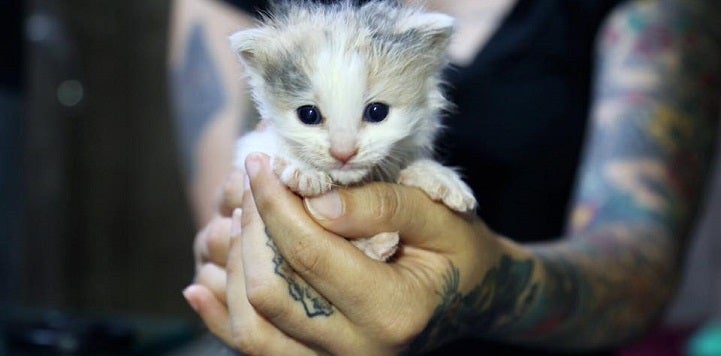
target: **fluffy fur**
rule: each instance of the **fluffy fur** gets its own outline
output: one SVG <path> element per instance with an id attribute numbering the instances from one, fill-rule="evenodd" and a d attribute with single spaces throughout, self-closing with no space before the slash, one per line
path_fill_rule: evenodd
<path id="1" fill-rule="evenodd" d="M 246 68 L 253 97 L 265 127 L 241 138 L 238 143 L 236 165 L 241 168 L 248 153 L 258 151 L 270 154 L 275 172 L 287 186 L 302 196 L 320 195 L 336 185 L 349 185 L 374 180 L 397 182 L 422 188 L 429 196 L 459 211 L 470 211 L 476 206 L 472 193 L 455 172 L 430 159 L 433 140 L 440 127 L 439 116 L 448 103 L 441 93 L 440 71 L 446 62 L 445 55 L 453 27 L 453 19 L 447 15 L 427 12 L 415 7 L 404 7 L 393 1 L 375 1 L 359 7 L 348 1 L 329 6 L 308 1 L 280 3 L 256 28 L 235 33 L 230 38 L 231 45 Z M 380 123 L 363 120 L 365 109 L 371 103 L 383 103 L 389 107 L 388 115 Z M 322 113 L 322 122 L 312 125 L 304 124 L 298 117 L 298 107 L 313 105 Z"/>

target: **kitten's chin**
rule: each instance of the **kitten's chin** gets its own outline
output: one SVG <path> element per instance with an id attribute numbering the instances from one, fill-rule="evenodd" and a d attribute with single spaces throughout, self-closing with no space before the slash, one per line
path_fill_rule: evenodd
<path id="1" fill-rule="evenodd" d="M 368 173 L 368 169 L 345 169 L 343 170 L 330 170 L 329 174 L 333 180 L 335 182 L 341 185 L 348 185 L 356 183 L 362 180 Z"/>

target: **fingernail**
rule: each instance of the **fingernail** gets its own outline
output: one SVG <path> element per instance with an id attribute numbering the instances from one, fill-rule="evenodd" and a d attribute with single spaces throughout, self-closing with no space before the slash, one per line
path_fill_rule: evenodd
<path id="1" fill-rule="evenodd" d="M 251 154 L 246 158 L 245 167 L 246 165 L 246 170 L 249 176 L 253 177 L 257 175 L 261 168 L 260 155 L 256 154 Z"/>
<path id="2" fill-rule="evenodd" d="M 187 287 L 181 292 L 189 305 L 196 311 L 198 310 L 198 307 L 195 300 L 191 298 L 191 294 L 190 290 L 194 287 L 192 285 Z"/>
<path id="3" fill-rule="evenodd" d="M 318 220 L 331 220 L 340 217 L 343 212 L 343 204 L 337 191 L 332 191 L 321 196 L 305 199 L 304 201 L 306 208 L 311 215 Z"/>
<path id="4" fill-rule="evenodd" d="M 238 237 L 240 236 L 241 230 L 241 223 L 242 209 L 238 208 L 236 208 L 233 212 L 231 220 L 230 236 L 231 238 Z"/>

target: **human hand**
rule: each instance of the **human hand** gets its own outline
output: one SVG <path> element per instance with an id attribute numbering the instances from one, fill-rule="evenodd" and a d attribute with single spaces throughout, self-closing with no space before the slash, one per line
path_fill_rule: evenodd
<path id="1" fill-rule="evenodd" d="M 259 349 L 257 340 L 247 346 L 242 345 L 243 340 L 236 341 L 234 335 L 226 299 L 226 287 L 227 274 L 226 267 L 229 257 L 231 239 L 240 240 L 240 220 L 243 197 L 250 194 L 244 194 L 244 172 L 236 171 L 227 178 L 218 196 L 217 213 L 204 228 L 197 233 L 194 243 L 194 252 L 196 267 L 195 282 L 183 291 L 184 297 L 202 319 L 210 331 L 226 343 L 252 354 L 261 351 L 273 354 L 311 354 L 310 349 L 283 335 L 259 316 L 246 301 L 242 306 L 246 310 L 242 313 L 245 325 L 249 325 L 249 332 L 241 332 L 248 340 L 253 330 L 266 339 L 274 342 Z M 240 262 L 242 256 L 234 257 L 230 256 L 230 260 Z M 236 275 L 242 276 L 242 269 L 238 269 Z M 252 204 L 252 197 L 247 201 Z M 238 294 L 244 293 L 241 289 Z"/>
<path id="2" fill-rule="evenodd" d="M 207 292 L 207 299 L 199 298 L 199 312 L 210 328 L 225 341 L 245 352 L 265 352 L 281 345 L 298 350 L 337 353 L 395 353 L 403 350 L 423 331 L 422 338 L 445 339 L 439 329 L 425 328 L 431 318 L 443 318 L 444 307 L 477 284 L 491 264 L 495 262 L 502 246 L 480 221 L 470 217 L 457 215 L 440 204 L 434 203 L 418 190 L 393 184 L 373 184 L 341 191 L 306 201 L 305 206 L 317 215 L 325 210 L 336 213 L 314 221 L 308 214 L 301 199 L 288 191 L 271 172 L 266 158 L 255 156 L 247 162 L 255 204 L 249 195 L 244 199 L 242 218 L 242 238 L 231 238 L 227 276 L 227 310 L 220 297 Z M 400 231 L 404 247 L 392 263 L 381 263 L 369 259 L 340 236 L 365 237 L 384 231 Z"/>

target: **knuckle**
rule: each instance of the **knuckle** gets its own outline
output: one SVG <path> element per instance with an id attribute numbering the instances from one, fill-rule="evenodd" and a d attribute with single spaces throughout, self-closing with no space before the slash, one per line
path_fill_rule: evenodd
<path id="1" fill-rule="evenodd" d="M 393 312 L 389 313 L 387 309 L 383 308 L 379 308 L 373 311 L 372 320 L 375 320 L 374 330 L 378 332 L 377 336 L 387 344 L 399 346 L 399 347 L 406 346 L 413 342 L 425 329 L 431 315 L 424 313 L 418 311 L 422 309 L 420 304 L 415 301 L 410 301 L 402 304 L 396 304 Z M 408 294 L 408 290 L 399 286 L 388 298 L 392 300 L 404 300 Z"/>
<path id="2" fill-rule="evenodd" d="M 374 221 L 381 222 L 383 221 L 394 220 L 399 214 L 401 203 L 401 198 L 398 191 L 389 185 L 373 185 L 370 196 L 370 201 L 371 217 Z"/>
<path id="3" fill-rule="evenodd" d="M 194 254 L 197 266 L 210 260 L 212 260 L 214 249 L 221 245 L 223 236 L 222 231 L 227 226 L 226 239 L 229 232 L 230 224 L 230 219 L 215 217 L 196 234 L 194 244 Z"/>
<path id="4" fill-rule="evenodd" d="M 195 278 L 197 283 L 207 286 L 211 284 L 211 282 L 216 276 L 218 272 L 217 268 L 210 264 L 203 264 L 199 269 Z"/>
<path id="5" fill-rule="evenodd" d="M 287 298 L 287 293 L 283 288 L 278 278 L 266 278 L 259 276 L 257 277 L 248 277 L 246 280 L 246 294 L 249 304 L 260 314 L 270 319 L 273 319 L 285 313 L 283 298 Z"/>
<path id="6" fill-rule="evenodd" d="M 306 236 L 297 239 L 289 248 L 286 256 L 284 256 L 288 262 L 299 275 L 316 275 L 318 270 L 323 267 L 323 257 L 320 252 L 320 247 L 317 245 L 322 243 L 317 239 L 313 239 L 312 236 Z"/>
<path id="7" fill-rule="evenodd" d="M 382 338 L 383 337 L 387 343 L 401 346 L 410 344 L 423 330 L 425 326 L 421 323 L 416 323 L 413 318 L 401 318 L 385 315 L 385 317 L 380 318 L 381 321 L 378 329 Z"/>
<path id="8" fill-rule="evenodd" d="M 280 199 L 276 199 L 272 196 L 268 196 L 265 191 L 261 190 L 254 190 L 253 193 L 255 204 L 259 212 L 263 212 L 270 213 L 279 210 L 278 204 L 279 206 Z"/>
<path id="9" fill-rule="evenodd" d="M 216 261 L 217 258 L 224 255 L 229 248 L 230 242 L 230 229 L 231 221 L 228 217 L 214 221 L 208 230 L 203 239 L 206 246 L 206 250 L 208 254 L 207 258 L 214 262 L 226 262 L 224 261 Z"/>
<path id="10" fill-rule="evenodd" d="M 248 327 L 236 326 L 233 333 L 233 345 L 237 350 L 244 354 L 251 355 L 260 355 L 264 353 L 265 347 L 265 337 L 260 333 L 259 328 L 252 326 Z"/>

